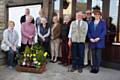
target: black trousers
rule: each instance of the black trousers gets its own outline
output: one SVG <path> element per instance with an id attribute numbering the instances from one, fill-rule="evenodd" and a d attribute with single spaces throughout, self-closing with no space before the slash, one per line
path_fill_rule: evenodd
<path id="1" fill-rule="evenodd" d="M 24 52 L 25 48 L 28 46 L 30 48 L 31 48 L 32 44 L 27 44 L 29 43 L 25 44 L 21 43 L 21 45 L 20 52 Z"/>
<path id="2" fill-rule="evenodd" d="M 92 68 L 95 69 L 99 69 L 101 61 L 101 59 L 102 49 L 98 48 L 91 49 L 92 51 L 92 60 L 93 64 Z"/>

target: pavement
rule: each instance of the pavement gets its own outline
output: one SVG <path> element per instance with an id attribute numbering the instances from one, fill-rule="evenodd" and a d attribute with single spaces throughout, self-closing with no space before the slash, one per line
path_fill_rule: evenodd
<path id="1" fill-rule="evenodd" d="M 22 72 L 18 72 L 14 69 L 16 68 L 10 69 L 8 69 L 5 65 L 1 66 L 0 67 L 0 80 L 120 80 L 120 71 L 106 68 L 102 68 L 101 66 L 100 71 L 98 74 L 94 74 L 90 73 L 90 67 L 88 67 L 84 68 L 82 73 L 78 73 L 78 71 L 72 72 L 68 72 L 68 67 L 63 67 L 65 66 L 58 65 L 58 63 L 49 63 L 45 66 L 47 67 L 47 71 L 41 74 L 32 73 Z"/>

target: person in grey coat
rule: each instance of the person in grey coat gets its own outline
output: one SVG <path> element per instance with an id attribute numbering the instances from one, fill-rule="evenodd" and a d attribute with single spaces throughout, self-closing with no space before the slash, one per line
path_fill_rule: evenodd
<path id="1" fill-rule="evenodd" d="M 4 30 L 3 35 L 3 39 L 4 45 L 5 43 L 8 47 L 9 48 L 7 52 L 7 55 L 8 59 L 7 60 L 8 64 L 7 62 L 8 68 L 10 68 L 11 69 L 14 65 L 14 60 L 15 54 L 19 54 L 18 47 L 17 49 L 18 45 L 18 38 L 19 40 L 18 34 L 14 29 L 15 24 L 14 21 L 8 21 L 8 28 Z"/>

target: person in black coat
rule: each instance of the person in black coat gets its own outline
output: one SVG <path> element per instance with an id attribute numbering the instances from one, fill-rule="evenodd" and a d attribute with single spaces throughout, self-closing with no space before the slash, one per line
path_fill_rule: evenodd
<path id="1" fill-rule="evenodd" d="M 64 21 L 61 27 L 61 45 L 62 53 L 61 62 L 58 64 L 61 64 L 65 66 L 67 66 L 69 64 L 68 59 L 69 52 L 68 39 L 69 41 L 68 36 L 69 30 L 71 22 L 71 19 L 69 15 L 65 15 L 67 16 L 64 16 Z"/>
<path id="2" fill-rule="evenodd" d="M 92 65 L 91 56 L 91 52 L 90 48 L 88 48 L 89 39 L 87 35 L 86 37 L 86 41 L 85 48 L 86 46 L 85 51 L 84 64 L 85 67 L 89 65 Z M 85 15 L 86 17 L 82 19 L 85 21 L 89 24 L 92 20 L 93 22 L 95 18 L 92 16 L 92 14 L 91 10 L 87 9 L 89 10 L 86 10 Z"/>
<path id="3" fill-rule="evenodd" d="M 116 33 L 116 27 L 112 22 L 113 18 L 112 17 L 108 17 L 107 22 L 107 29 L 108 27 L 107 31 L 108 35 L 107 33 L 108 38 L 108 42 L 111 44 L 113 44 L 111 43 L 115 41 L 114 40 Z"/>
<path id="4" fill-rule="evenodd" d="M 26 8 L 25 11 L 25 15 L 22 16 L 20 20 L 20 22 L 21 24 L 26 21 L 26 16 L 30 15 L 30 11 L 29 8 Z M 35 24 L 34 23 L 34 18 L 33 18 L 31 23 Z"/>

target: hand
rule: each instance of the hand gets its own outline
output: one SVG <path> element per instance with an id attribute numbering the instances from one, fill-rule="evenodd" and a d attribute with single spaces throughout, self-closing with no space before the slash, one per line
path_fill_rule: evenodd
<path id="1" fill-rule="evenodd" d="M 44 37 L 42 38 L 43 42 L 45 42 L 45 38 Z"/>
<path id="2" fill-rule="evenodd" d="M 91 38 L 90 41 L 93 43 L 97 42 L 94 40 L 96 39 Z"/>
<path id="3" fill-rule="evenodd" d="M 72 45 L 72 43 L 70 39 L 68 42 L 68 46 L 71 47 Z"/>
<path id="4" fill-rule="evenodd" d="M 30 38 L 30 39 L 34 37 L 32 35 L 28 37 Z"/>
<path id="5" fill-rule="evenodd" d="M 51 37 L 51 41 L 52 40 L 55 38 Z"/>
<path id="6" fill-rule="evenodd" d="M 97 38 L 95 38 L 95 42 L 97 42 L 101 39 L 99 37 Z"/>
<path id="7" fill-rule="evenodd" d="M 11 47 L 14 52 L 16 51 L 16 47 L 14 46 Z"/>

